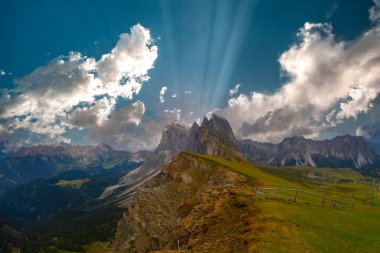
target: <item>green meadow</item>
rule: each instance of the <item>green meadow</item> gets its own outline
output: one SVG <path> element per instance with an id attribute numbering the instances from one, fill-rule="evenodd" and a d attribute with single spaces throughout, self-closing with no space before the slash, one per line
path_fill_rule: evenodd
<path id="1" fill-rule="evenodd" d="M 258 190 L 254 186 L 247 190 L 252 194 L 253 202 L 260 210 L 260 214 L 255 219 L 256 226 L 252 228 L 252 234 L 258 239 L 250 245 L 250 252 L 346 252 L 380 252 L 380 206 L 379 182 L 373 179 L 367 178 L 355 171 L 348 169 L 336 169 L 301 167 L 277 168 L 261 166 L 260 168 L 245 161 L 231 161 L 220 158 L 202 155 L 196 155 L 214 163 L 225 166 L 252 179 Z M 295 202 L 295 190 L 297 190 L 297 201 Z M 282 188 L 280 189 L 264 189 L 266 188 Z M 266 194 L 255 193 L 258 191 Z"/>

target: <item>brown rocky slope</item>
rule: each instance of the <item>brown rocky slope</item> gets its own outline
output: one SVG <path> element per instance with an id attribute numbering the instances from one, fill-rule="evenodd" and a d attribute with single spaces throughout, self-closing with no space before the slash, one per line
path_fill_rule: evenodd
<path id="1" fill-rule="evenodd" d="M 193 252 L 246 252 L 250 244 L 255 240 L 252 236 L 251 229 L 258 211 L 253 204 L 253 198 L 249 193 L 254 183 L 244 176 L 238 174 L 223 166 L 192 153 L 182 152 L 174 157 L 169 164 L 164 165 L 160 174 L 148 181 L 144 187 L 139 188 L 123 217 L 119 222 L 115 240 L 116 252 L 139 252 L 162 251 L 173 249 L 189 250 Z"/>

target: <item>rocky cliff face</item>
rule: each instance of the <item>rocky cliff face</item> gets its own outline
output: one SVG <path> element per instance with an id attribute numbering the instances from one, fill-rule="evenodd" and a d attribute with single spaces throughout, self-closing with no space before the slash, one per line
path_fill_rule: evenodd
<path id="1" fill-rule="evenodd" d="M 317 141 L 300 137 L 285 138 L 281 143 L 275 145 L 266 143 L 261 143 L 248 140 L 243 140 L 239 141 L 239 146 L 247 159 L 258 162 L 263 162 L 275 166 L 293 166 L 304 165 L 318 167 L 342 168 L 347 167 L 366 171 L 365 170 L 379 165 L 380 158 L 373 150 L 369 144 L 361 137 L 345 135 L 336 137 L 330 140 Z"/>
<path id="2" fill-rule="evenodd" d="M 191 152 L 205 154 L 214 156 L 225 157 L 231 159 L 236 156 L 243 157 L 237 145 L 236 139 L 230 126 L 227 120 L 218 116 L 213 114 L 209 121 L 205 116 L 200 127 L 195 123 L 193 125 L 190 130 L 189 137 L 185 149 L 186 150 Z"/>
<path id="3" fill-rule="evenodd" d="M 145 187 L 139 188 L 122 219 L 118 224 L 115 243 L 117 252 L 147 252 L 156 250 L 175 249 L 179 248 L 196 252 L 246 252 L 248 244 L 244 235 L 248 231 L 249 221 L 248 216 L 254 217 L 257 210 L 248 208 L 244 205 L 248 199 L 253 199 L 249 195 L 243 200 L 234 193 L 236 187 L 243 188 L 249 184 L 246 178 L 223 167 L 214 164 L 202 158 L 189 153 L 181 153 L 172 159 L 171 163 L 164 165 L 160 174 L 147 182 Z"/>

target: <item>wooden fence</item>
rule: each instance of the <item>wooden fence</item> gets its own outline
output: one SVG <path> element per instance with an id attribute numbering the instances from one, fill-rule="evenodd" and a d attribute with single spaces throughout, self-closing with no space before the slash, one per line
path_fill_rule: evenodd
<path id="1" fill-rule="evenodd" d="M 254 194 L 254 198 L 256 198 L 261 195 L 261 196 L 269 198 L 286 199 L 284 200 L 291 201 L 297 204 L 297 202 L 301 196 L 301 194 L 305 194 L 316 197 L 320 200 L 318 202 L 319 204 L 320 202 L 321 206 L 329 205 L 335 207 L 353 208 L 354 207 L 354 203 L 352 202 L 344 201 L 337 199 L 328 198 L 324 195 L 322 195 L 302 190 L 297 189 L 279 188 L 256 187 L 255 190 Z M 269 193 L 274 191 L 281 192 L 281 191 L 290 192 L 294 192 L 294 194 L 288 195 L 290 196 L 278 194 Z"/>

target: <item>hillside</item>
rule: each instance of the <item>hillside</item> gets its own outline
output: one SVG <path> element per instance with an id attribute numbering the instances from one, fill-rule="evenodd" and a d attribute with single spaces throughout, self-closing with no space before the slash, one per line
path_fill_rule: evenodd
<path id="1" fill-rule="evenodd" d="M 165 250 L 179 248 L 196 252 L 275 252 L 312 252 L 376 252 L 380 245 L 376 239 L 379 232 L 379 183 L 370 181 L 354 171 L 345 169 L 317 169 L 308 167 L 292 168 L 281 170 L 270 167 L 261 169 L 243 160 L 229 160 L 219 157 L 187 153 L 181 153 L 169 164 L 165 166 L 160 174 L 148 182 L 144 188 L 139 189 L 132 201 L 128 211 L 118 225 L 118 231 L 116 235 L 116 245 L 120 252 L 145 252 L 151 250 Z M 293 202 L 294 194 L 284 190 L 268 193 L 287 197 L 289 199 L 279 199 L 259 194 L 254 198 L 256 187 L 273 187 L 299 190 L 297 202 Z M 323 206 L 321 196 L 325 196 L 326 201 Z M 332 200 L 338 203 L 334 208 Z"/>

